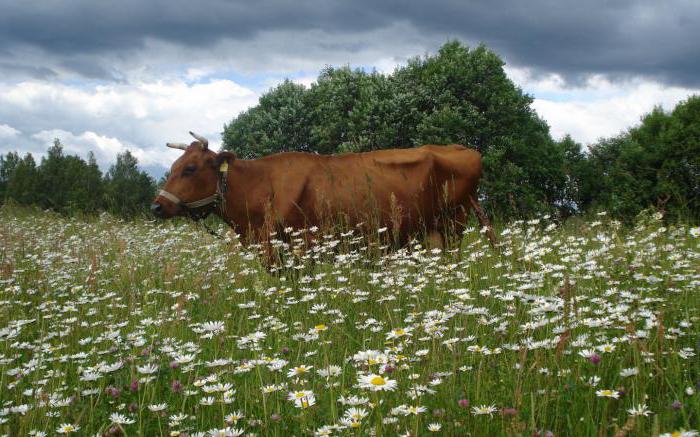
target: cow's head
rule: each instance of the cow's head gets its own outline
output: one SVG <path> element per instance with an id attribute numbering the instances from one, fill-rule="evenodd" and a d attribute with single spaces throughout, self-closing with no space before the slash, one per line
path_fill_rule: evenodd
<path id="1" fill-rule="evenodd" d="M 231 165 L 236 156 L 230 152 L 223 152 L 217 153 L 208 149 L 208 139 L 193 133 L 189 133 L 197 140 L 188 145 L 183 143 L 167 143 L 168 147 L 184 150 L 184 154 L 173 163 L 169 176 L 161 191 L 156 197 L 151 205 L 151 210 L 157 217 L 168 218 L 179 215 L 185 215 L 188 211 L 187 204 L 192 204 L 216 194 L 220 170 L 224 164 Z"/>

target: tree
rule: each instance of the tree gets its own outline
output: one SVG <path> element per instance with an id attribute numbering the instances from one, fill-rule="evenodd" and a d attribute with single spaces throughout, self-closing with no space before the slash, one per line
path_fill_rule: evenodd
<path id="1" fill-rule="evenodd" d="M 88 163 L 78 156 L 64 154 L 62 145 L 59 139 L 55 139 L 53 145 L 48 149 L 46 157 L 42 159 L 41 164 L 37 170 L 37 203 L 43 208 L 47 208 L 66 214 L 73 214 L 79 212 L 93 213 L 102 207 L 102 175 L 98 167 L 93 153 L 89 152 Z"/>
<path id="2" fill-rule="evenodd" d="M 18 203 L 25 205 L 30 205 L 36 203 L 38 199 L 37 192 L 37 186 L 38 184 L 36 163 L 31 153 L 27 153 L 17 164 L 14 169 L 8 182 L 7 189 L 7 198 L 12 199 Z"/>
<path id="3" fill-rule="evenodd" d="M 700 218 L 700 96 L 693 96 L 678 104 L 670 114 L 657 107 L 643 117 L 639 125 L 618 136 L 601 140 L 591 147 L 587 158 L 589 170 L 596 177 L 588 177 L 590 205 L 599 209 L 604 209 L 621 218 L 631 220 L 644 208 L 657 207 L 676 217 L 690 216 Z"/>
<path id="4" fill-rule="evenodd" d="M 155 181 L 146 173 L 138 169 L 138 161 L 128 150 L 117 156 L 116 163 L 111 166 L 106 175 L 105 179 L 104 196 L 106 208 L 115 215 L 132 216 L 146 211 L 155 194 Z"/>
<path id="5" fill-rule="evenodd" d="M 310 139 L 310 126 L 307 119 L 308 115 L 305 99 L 305 86 L 286 81 L 266 93 L 260 99 L 258 105 L 240 114 L 224 127 L 223 141 L 227 148 L 233 151 L 243 158 L 251 158 L 279 152 L 295 150 L 308 150 Z"/>
<path id="6" fill-rule="evenodd" d="M 5 156 L 0 154 L 0 202 L 4 202 L 7 196 L 7 187 L 10 179 L 20 160 L 19 155 L 15 152 L 10 152 Z"/>

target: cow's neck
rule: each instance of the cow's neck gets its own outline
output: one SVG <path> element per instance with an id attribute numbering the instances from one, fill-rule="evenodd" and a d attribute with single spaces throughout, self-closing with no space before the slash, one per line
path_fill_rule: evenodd
<path id="1" fill-rule="evenodd" d="M 259 164 L 254 160 L 242 160 L 236 159 L 229 167 L 227 176 L 228 188 L 225 198 L 225 211 L 220 211 L 219 214 L 223 220 L 233 228 L 243 239 L 258 238 L 259 236 L 250 235 L 252 231 L 260 230 L 264 227 L 266 206 L 270 200 L 269 194 L 271 190 L 267 169 Z"/>

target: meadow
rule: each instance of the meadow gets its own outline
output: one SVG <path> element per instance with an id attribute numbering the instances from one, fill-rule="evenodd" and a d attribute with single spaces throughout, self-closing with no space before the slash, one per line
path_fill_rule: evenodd
<path id="1" fill-rule="evenodd" d="M 556 223 L 547 217 L 498 226 L 499 250 L 492 250 L 476 226 L 465 230 L 460 246 L 442 250 L 424 248 L 418 241 L 399 251 L 385 251 L 387 232 L 381 229 L 369 236 L 312 229 L 275 236 L 284 267 L 272 274 L 260 264 L 257 247 L 242 247 L 230 231 L 218 240 L 190 221 L 125 221 L 106 215 L 78 220 L 40 211 L 5 207 L 0 212 L 0 433 L 8 435 L 222 435 L 296 436 L 301 435 L 510 435 L 546 436 L 586 435 L 695 435 L 700 419 L 700 227 L 666 223 L 659 214 L 647 213 L 627 227 L 603 214 Z M 305 252 L 299 247 L 310 234 L 317 242 Z"/>

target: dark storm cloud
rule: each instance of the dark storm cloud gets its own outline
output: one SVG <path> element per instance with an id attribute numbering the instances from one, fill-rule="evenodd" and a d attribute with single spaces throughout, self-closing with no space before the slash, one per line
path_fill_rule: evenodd
<path id="1" fill-rule="evenodd" d="M 612 77 L 647 76 L 671 84 L 700 85 L 700 1 L 690 1 L 534 1 L 508 0 L 489 2 L 448 1 L 426 2 L 421 0 L 377 2 L 368 0 L 339 2 L 326 0 L 288 1 L 192 1 L 188 0 L 103 2 L 91 0 L 62 2 L 0 0 L 0 52 L 18 53 L 22 47 L 31 47 L 64 59 L 59 66 L 88 77 L 114 78 L 120 75 L 105 66 L 112 56 L 125 56 L 145 48 L 149 40 L 163 41 L 183 47 L 183 52 L 195 48 L 204 50 L 213 44 L 228 40 L 239 42 L 254 41 L 261 33 L 273 31 L 286 35 L 289 53 L 301 54 L 323 65 L 329 48 L 350 55 L 369 43 L 361 36 L 384 29 L 414 29 L 412 36 L 397 31 L 376 44 L 387 57 L 395 56 L 391 48 L 407 39 L 421 42 L 425 49 L 432 51 L 448 38 L 457 38 L 472 44 L 483 42 L 513 65 L 532 68 L 536 72 L 561 74 L 571 82 L 590 74 L 606 74 Z M 332 41 L 319 40 L 309 45 L 308 38 L 295 38 L 310 31 L 320 31 L 333 36 Z M 64 60 L 73 58 L 83 60 L 74 63 Z"/>

